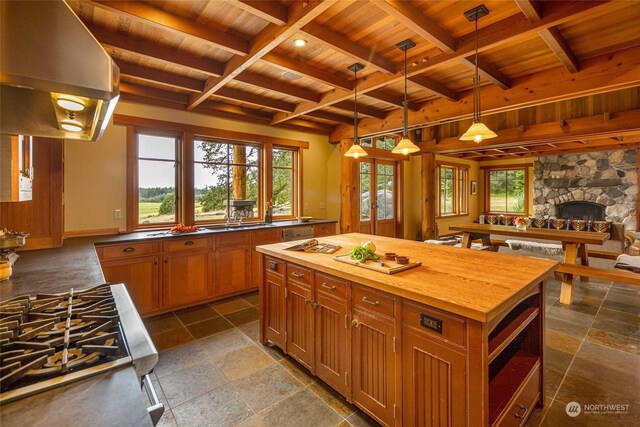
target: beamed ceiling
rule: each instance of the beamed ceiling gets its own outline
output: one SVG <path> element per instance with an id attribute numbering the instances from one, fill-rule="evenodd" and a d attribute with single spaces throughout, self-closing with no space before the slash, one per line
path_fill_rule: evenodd
<path id="1" fill-rule="evenodd" d="M 440 1 L 370 0 L 347 1 L 242 0 L 144 1 L 67 1 L 121 69 L 121 99 L 330 136 L 332 142 L 353 137 L 353 73 L 346 68 L 357 61 L 366 67 L 358 74 L 359 135 L 398 133 L 402 128 L 404 54 L 395 45 L 409 38 L 417 45 L 408 51 L 409 128 L 421 130 L 422 150 L 477 160 L 497 159 L 637 146 L 640 139 L 639 101 L 640 73 L 640 1 L 538 1 L 532 0 Z M 509 126 L 499 114 L 625 89 L 625 117 L 619 118 L 620 108 L 602 112 L 592 108 L 581 115 L 572 114 L 552 120 Z M 479 66 L 482 79 L 482 112 L 500 137 L 479 144 L 460 143 L 456 136 L 465 131 L 473 111 L 474 25 L 464 17 L 464 12 L 484 3 L 490 13 L 479 20 Z M 294 38 L 308 41 L 304 48 L 293 47 Z M 456 122 L 446 134 L 436 128 Z"/>

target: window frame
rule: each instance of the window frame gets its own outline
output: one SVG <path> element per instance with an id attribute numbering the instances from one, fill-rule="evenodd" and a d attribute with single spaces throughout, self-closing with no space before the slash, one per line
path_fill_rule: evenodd
<path id="1" fill-rule="evenodd" d="M 264 222 L 265 210 L 265 201 L 271 199 L 272 191 L 272 148 L 291 150 L 294 154 L 294 178 L 293 187 L 295 204 L 290 216 L 278 216 L 276 220 L 285 220 L 297 217 L 303 205 L 303 182 L 302 178 L 303 150 L 309 148 L 309 142 L 226 130 L 131 116 L 116 114 L 112 117 L 114 125 L 126 125 L 127 192 L 126 199 L 126 231 L 131 232 L 138 230 L 166 229 L 175 223 L 149 224 L 138 224 L 139 216 L 138 211 L 139 207 L 138 180 L 137 133 L 153 135 L 177 137 L 179 146 L 176 161 L 177 176 L 176 189 L 176 223 L 191 225 L 195 224 L 194 147 L 196 139 L 215 140 L 228 143 L 257 146 L 260 151 L 258 168 L 262 179 L 262 187 L 259 191 L 257 204 L 258 215 L 247 222 Z M 224 220 L 199 222 L 197 226 L 212 226 L 224 224 Z"/>
<path id="2" fill-rule="evenodd" d="M 529 165 L 522 164 L 520 165 L 513 165 L 491 166 L 483 168 L 484 176 L 484 206 L 483 213 L 485 214 L 520 215 L 529 216 Z M 515 170 L 524 170 L 524 211 L 520 212 L 494 211 L 491 210 L 490 177 L 492 171 L 512 171 Z"/>
<path id="3" fill-rule="evenodd" d="M 300 205 L 299 201 L 301 197 L 301 176 L 300 172 L 301 168 L 301 150 L 279 145 L 273 145 L 268 150 L 269 154 L 269 162 L 271 165 L 271 175 L 268 188 L 265 181 L 265 202 L 272 200 L 273 194 L 273 150 L 288 151 L 292 152 L 292 165 L 291 169 L 292 173 L 292 210 L 290 215 L 274 215 L 273 220 L 285 220 L 299 217 Z M 265 166 L 264 171 L 265 175 L 269 175 L 269 172 Z"/>
<path id="4" fill-rule="evenodd" d="M 136 229 L 141 230 L 168 227 L 181 223 L 183 210 L 181 209 L 182 191 L 182 175 L 180 172 L 183 166 L 181 152 L 182 154 L 183 136 L 175 132 L 170 132 L 140 128 L 134 129 L 134 138 L 133 151 L 134 157 L 132 170 L 133 176 L 127 178 L 132 182 L 134 187 L 133 202 L 133 209 L 128 208 L 128 222 L 134 224 Z M 140 224 L 139 209 L 139 174 L 140 170 L 139 165 L 139 160 L 149 160 L 154 161 L 157 159 L 145 158 L 139 158 L 139 135 L 146 135 L 159 137 L 174 138 L 176 142 L 175 165 L 175 220 L 172 222 L 164 222 L 145 224 Z M 163 161 L 160 158 L 156 161 Z"/>
<path id="5" fill-rule="evenodd" d="M 447 162 L 437 162 L 436 167 L 436 218 L 447 218 L 469 216 L 469 194 L 470 188 L 469 177 L 470 165 L 458 164 Z M 442 168 L 452 169 L 453 173 L 452 181 L 453 183 L 453 190 L 452 199 L 453 213 L 441 213 L 441 174 Z M 462 190 L 460 190 L 460 179 L 462 176 Z"/>

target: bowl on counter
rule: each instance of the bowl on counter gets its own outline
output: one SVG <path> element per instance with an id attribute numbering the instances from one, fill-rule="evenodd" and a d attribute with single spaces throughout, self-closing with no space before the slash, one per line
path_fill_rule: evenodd
<path id="1" fill-rule="evenodd" d="M 396 263 L 401 264 L 408 264 L 409 262 L 409 258 L 410 257 L 397 255 L 395 259 Z"/>
<path id="2" fill-rule="evenodd" d="M 384 258 L 387 260 L 395 260 L 397 254 L 392 252 L 389 252 L 384 254 Z"/>
<path id="3" fill-rule="evenodd" d="M 302 216 L 297 218 L 299 222 L 308 222 L 314 217 L 308 216 Z"/>

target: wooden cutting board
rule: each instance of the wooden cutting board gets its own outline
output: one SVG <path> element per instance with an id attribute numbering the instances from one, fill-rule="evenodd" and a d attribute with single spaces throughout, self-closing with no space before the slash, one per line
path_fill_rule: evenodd
<path id="1" fill-rule="evenodd" d="M 380 258 L 384 265 L 382 266 L 378 263 L 376 261 L 368 260 L 363 263 L 351 258 L 349 255 L 342 255 L 334 257 L 335 260 L 349 264 L 380 272 L 387 274 L 392 274 L 422 265 L 420 261 L 416 261 L 405 264 L 399 264 L 394 261 L 385 260 Z"/>

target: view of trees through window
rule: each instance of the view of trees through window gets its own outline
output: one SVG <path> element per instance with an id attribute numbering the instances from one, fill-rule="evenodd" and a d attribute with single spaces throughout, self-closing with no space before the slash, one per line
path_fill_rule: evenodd
<path id="1" fill-rule="evenodd" d="M 525 168 L 519 168 L 517 169 L 495 170 L 488 170 L 489 192 L 489 212 L 525 213 Z"/>
<path id="2" fill-rule="evenodd" d="M 143 225 L 172 223 L 176 222 L 176 155 L 178 143 L 178 139 L 173 137 L 144 134 L 138 134 L 138 148 L 137 152 L 138 158 L 138 222 Z"/>
<path id="3" fill-rule="evenodd" d="M 272 191 L 273 213 L 274 217 L 283 216 L 293 216 L 295 213 L 294 185 L 295 181 L 294 158 L 294 152 L 290 150 L 278 149 L 272 149 Z"/>
<path id="4" fill-rule="evenodd" d="M 366 147 L 374 147 L 381 150 L 390 151 L 395 147 L 397 137 L 386 135 L 380 135 L 380 136 L 364 138 L 360 139 L 361 146 Z"/>
<path id="5" fill-rule="evenodd" d="M 468 214 L 468 168 L 463 166 L 447 165 L 438 165 L 438 216 Z"/>
<path id="6" fill-rule="evenodd" d="M 440 215 L 453 214 L 454 213 L 454 168 L 442 166 L 440 169 Z"/>
<path id="7" fill-rule="evenodd" d="M 220 220 L 233 215 L 249 219 L 260 215 L 259 205 L 261 182 L 260 178 L 259 161 L 260 150 L 257 146 L 220 142 L 196 140 L 194 146 L 194 172 L 195 218 L 196 222 Z"/>

